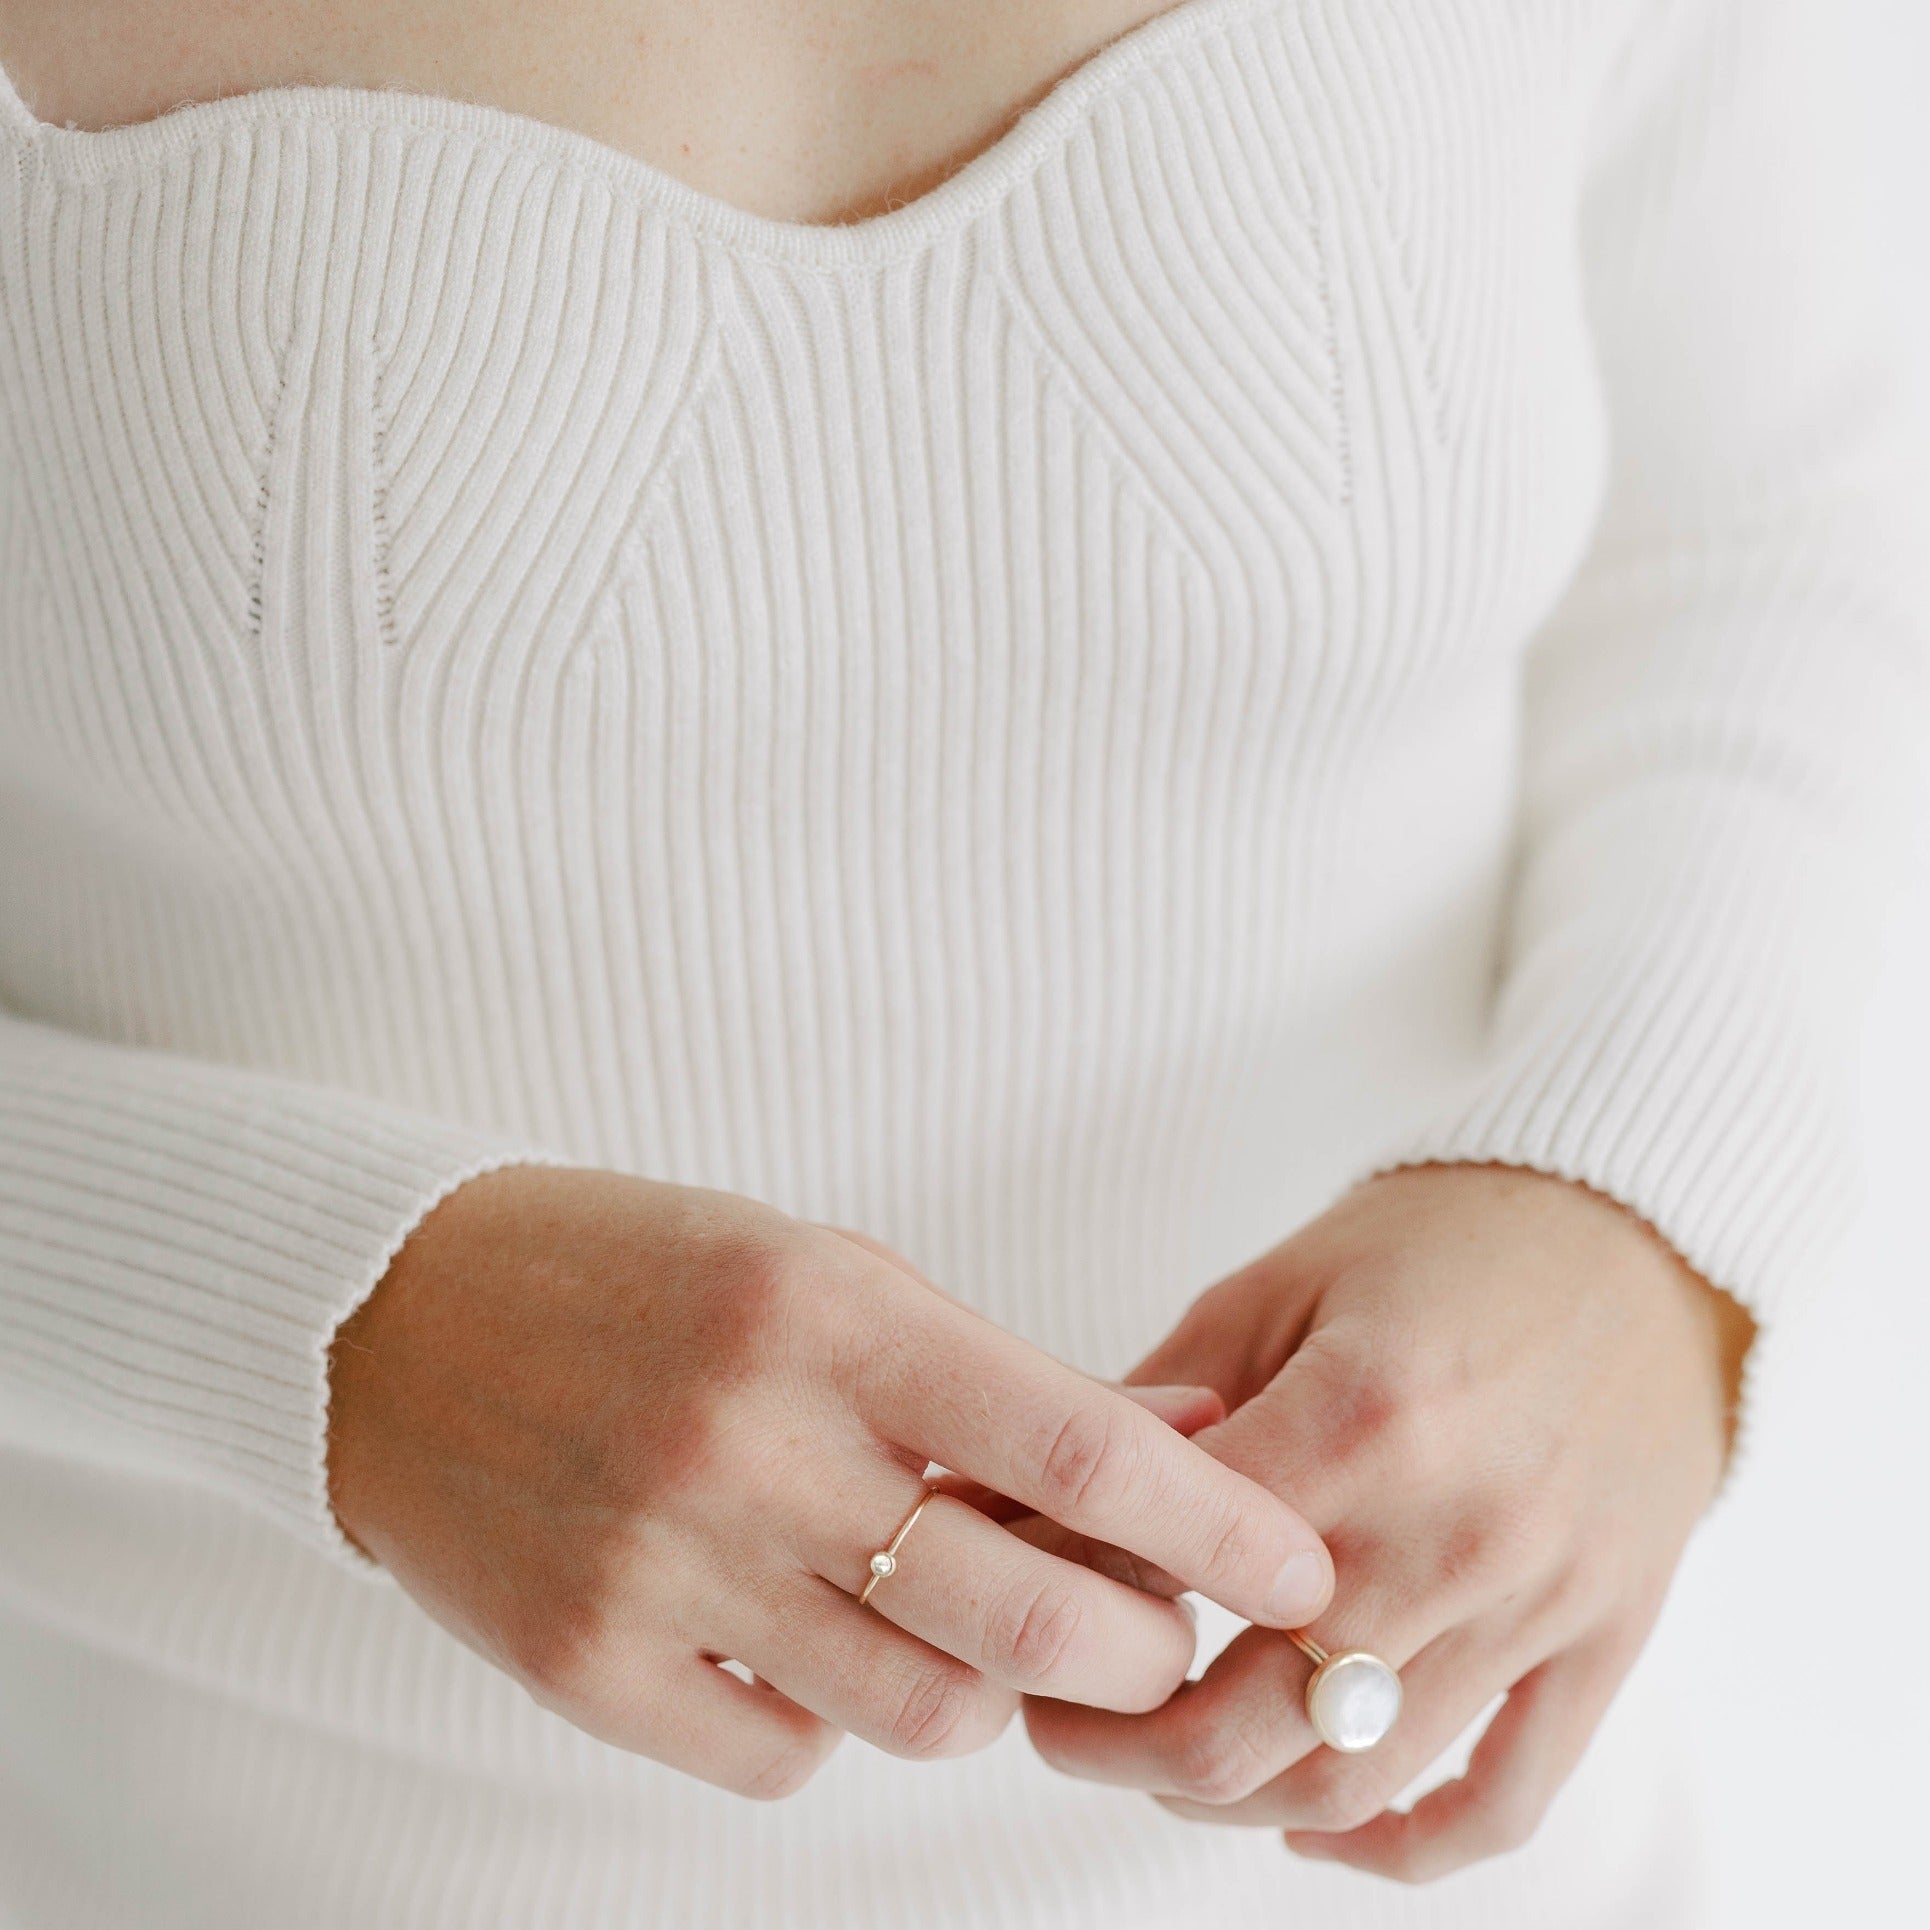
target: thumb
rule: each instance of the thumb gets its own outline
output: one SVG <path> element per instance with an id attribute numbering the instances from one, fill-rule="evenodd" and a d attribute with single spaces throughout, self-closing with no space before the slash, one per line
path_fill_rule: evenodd
<path id="1" fill-rule="evenodd" d="M 1213 1389 L 1234 1414 L 1273 1380 L 1304 1334 L 1318 1292 L 1312 1283 L 1299 1281 L 1284 1267 L 1276 1251 L 1202 1292 L 1167 1337 L 1127 1373 L 1128 1386 L 1197 1383 Z"/>
<path id="2" fill-rule="evenodd" d="M 1350 1383 L 1346 1364 L 1351 1352 L 1329 1325 L 1307 1335 L 1267 1381 L 1223 1420 L 1195 1434 L 1194 1442 L 1223 1464 L 1257 1482 L 1295 1507 L 1323 1537 L 1344 1511 L 1337 1483 L 1348 1443 L 1373 1422 L 1368 1397 Z"/>

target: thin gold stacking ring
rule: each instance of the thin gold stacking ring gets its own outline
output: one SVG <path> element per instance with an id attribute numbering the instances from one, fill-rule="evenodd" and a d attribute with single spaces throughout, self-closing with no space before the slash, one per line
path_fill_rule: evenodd
<path id="1" fill-rule="evenodd" d="M 892 1575 L 898 1567 L 898 1553 L 923 1511 L 939 1493 L 939 1489 L 928 1484 L 920 1498 L 907 1513 L 886 1545 L 870 1556 L 868 1563 L 869 1574 L 857 1599 L 861 1605 L 867 1604 L 878 1584 Z"/>

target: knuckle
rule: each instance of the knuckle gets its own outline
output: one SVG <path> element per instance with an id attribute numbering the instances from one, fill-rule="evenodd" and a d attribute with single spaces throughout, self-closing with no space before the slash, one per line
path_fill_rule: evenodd
<path id="1" fill-rule="evenodd" d="M 1131 1491 L 1138 1459 L 1126 1430 L 1109 1406 L 1091 1403 L 1074 1409 L 1060 1424 L 1041 1458 L 1040 1481 L 1048 1507 L 1055 1513 L 1076 1514 L 1106 1507 Z"/>
<path id="2" fill-rule="evenodd" d="M 708 1385 L 686 1389 L 659 1402 L 636 1401 L 613 1423 L 607 1439 L 596 1444 L 594 1460 L 588 1454 L 572 1461 L 586 1494 L 622 1520 L 630 1535 L 646 1534 L 651 1523 L 709 1508 L 719 1488 L 730 1484 L 734 1445 L 738 1437 L 727 1390 Z"/>
<path id="3" fill-rule="evenodd" d="M 1426 1365 L 1417 1346 L 1390 1337 L 1366 1359 L 1355 1349 L 1326 1353 L 1317 1358 L 1323 1392 L 1320 1434 L 1327 1454 L 1340 1464 L 1367 1464 L 1399 1471 L 1404 1480 L 1423 1484 L 1460 1466 L 1462 1457 L 1443 1418 L 1444 1393 L 1437 1374 Z"/>
<path id="4" fill-rule="evenodd" d="M 1594 1556 L 1585 1556 L 1564 1562 L 1555 1573 L 1546 1578 L 1524 1616 L 1525 1627 L 1540 1641 L 1553 1646 L 1595 1624 L 1614 1578 L 1598 1571 Z"/>
<path id="5" fill-rule="evenodd" d="M 1481 1809 L 1472 1833 L 1477 1853 L 1487 1855 L 1503 1854 L 1524 1847 L 1538 1831 L 1544 1808 L 1542 1802 L 1529 1790 L 1494 1798 Z"/>
<path id="6" fill-rule="evenodd" d="M 1436 1880 L 1456 1867 L 1454 1861 L 1443 1856 L 1438 1849 L 1429 1853 L 1403 1845 L 1389 1851 L 1386 1860 L 1379 1866 L 1379 1872 L 1390 1880 L 1408 1887 L 1418 1887 Z"/>
<path id="7" fill-rule="evenodd" d="M 1348 1465 L 1360 1461 L 1383 1437 L 1393 1418 L 1396 1401 L 1382 1376 L 1357 1360 L 1352 1350 L 1342 1350 L 1332 1343 L 1322 1346 L 1318 1338 L 1304 1349 L 1299 1362 L 1301 1378 L 1318 1410 L 1317 1431 L 1327 1457 L 1337 1464 Z"/>
<path id="8" fill-rule="evenodd" d="M 1433 1592 L 1444 1601 L 1501 1590 L 1510 1591 L 1548 1569 L 1550 1557 L 1560 1540 L 1560 1525 L 1552 1521 L 1538 1494 L 1513 1488 L 1470 1497 L 1463 1511 L 1450 1518 L 1431 1560 Z"/>
<path id="9" fill-rule="evenodd" d="M 592 1698 L 605 1673 L 610 1633 L 609 1613 L 598 1600 L 582 1599 L 572 1603 L 549 1602 L 520 1620 L 503 1638 L 502 1645 L 510 1670 L 541 1705 L 559 1710 L 581 1705 Z"/>
<path id="10" fill-rule="evenodd" d="M 779 1235 L 720 1234 L 704 1256 L 701 1289 L 694 1294 L 681 1331 L 681 1378 L 696 1399 L 725 1415 L 766 1399 L 773 1379 L 793 1374 L 801 1361 L 827 1367 L 837 1331 L 835 1276 L 805 1243 Z"/>
<path id="11" fill-rule="evenodd" d="M 1304 1826 L 1321 1832 L 1344 1833 L 1360 1827 L 1381 1814 L 1395 1792 L 1358 1775 L 1332 1774 L 1318 1780 L 1307 1794 Z"/>
<path id="12" fill-rule="evenodd" d="M 1209 1758 L 1203 1752 L 1183 1765 L 1176 1793 L 1201 1804 L 1217 1806 L 1229 1805 L 1242 1801 L 1260 1785 L 1238 1759 L 1231 1757 Z"/>
<path id="13" fill-rule="evenodd" d="M 815 1742 L 792 1743 L 751 1768 L 734 1786 L 735 1792 L 755 1801 L 766 1802 L 781 1800 L 795 1794 L 807 1784 L 825 1759 L 825 1751 Z"/>
<path id="14" fill-rule="evenodd" d="M 1214 1722 L 1190 1732 L 1182 1744 L 1176 1766 L 1176 1793 L 1195 1801 L 1211 1805 L 1226 1805 L 1246 1799 L 1270 1779 L 1273 1765 L 1255 1741 L 1238 1723 Z"/>
<path id="15" fill-rule="evenodd" d="M 893 1753 L 913 1759 L 929 1759 L 957 1753 L 970 1746 L 970 1720 L 978 1700 L 978 1679 L 964 1668 L 927 1668 L 916 1674 L 892 1711 L 886 1729 L 887 1745 Z"/>
<path id="16" fill-rule="evenodd" d="M 776 1478 L 796 1460 L 787 1429 L 795 1424 L 791 1407 L 758 1379 L 745 1360 L 722 1353 L 710 1356 L 703 1371 L 683 1376 L 659 1398 L 638 1398 L 619 1389 L 624 1411 L 599 1422 L 602 1438 L 595 1443 L 595 1459 L 572 1465 L 583 1499 L 598 1505 L 580 1532 L 581 1541 L 596 1535 L 607 1544 L 595 1555 L 600 1564 L 617 1563 L 643 1587 L 686 1558 L 691 1546 L 713 1549 L 751 1500 L 769 1493 Z"/>
<path id="17" fill-rule="evenodd" d="M 707 1385 L 729 1385 L 763 1370 L 775 1352 L 795 1343 L 814 1310 L 823 1305 L 823 1265 L 810 1239 L 776 1213 L 719 1219 L 693 1210 L 681 1244 L 677 1327 L 684 1350 L 706 1370 Z"/>
<path id="18" fill-rule="evenodd" d="M 1086 1608 L 1075 1589 L 1056 1581 L 1042 1585 L 1024 1584 L 1010 1592 L 993 1611 L 987 1636 L 989 1654 L 1007 1663 L 1013 1681 L 1028 1684 L 1047 1683 L 1054 1677 L 1077 1641 L 1086 1621 Z"/>
<path id="19" fill-rule="evenodd" d="M 1253 1574 L 1256 1566 L 1255 1547 L 1250 1519 L 1242 1509 L 1234 1507 L 1206 1530 L 1202 1579 L 1215 1585 Z"/>
<path id="20" fill-rule="evenodd" d="M 723 1333 L 741 1345 L 752 1346 L 773 1328 L 785 1325 L 798 1297 L 799 1265 L 794 1253 L 772 1241 L 754 1238 L 730 1241 L 713 1259 L 718 1272 L 717 1318 Z"/>
<path id="21" fill-rule="evenodd" d="M 1547 1473 L 1538 1470 L 1513 1475 L 1500 1484 L 1491 1512 L 1496 1522 L 1496 1544 L 1514 1559 L 1544 1558 L 1552 1544 L 1572 1538 L 1576 1505 Z"/>
<path id="22" fill-rule="evenodd" d="M 1444 1419 L 1444 1402 L 1440 1390 L 1417 1369 L 1410 1367 L 1387 1372 L 1372 1389 L 1369 1397 L 1378 1423 L 1373 1452 L 1411 1485 L 1426 1491 L 1462 1470 L 1463 1458 L 1456 1448 L 1454 1432 Z"/>

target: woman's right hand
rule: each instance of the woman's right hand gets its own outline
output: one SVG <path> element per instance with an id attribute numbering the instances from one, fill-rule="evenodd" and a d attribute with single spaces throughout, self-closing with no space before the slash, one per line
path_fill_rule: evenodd
<path id="1" fill-rule="evenodd" d="M 590 1734 L 750 1796 L 781 1796 L 801 1786 L 846 1730 L 904 1757 L 950 1756 L 986 1745 L 1007 1725 L 1022 1691 L 1133 1713 L 1157 1707 L 1183 1680 L 1195 1646 L 1181 1606 L 1032 1547 L 956 1496 L 943 1494 L 926 1509 L 896 1571 L 859 1607 L 868 1562 L 917 1499 L 931 1461 L 1101 1544 L 1113 1544 L 1251 1620 L 1284 1628 L 1313 1620 L 1332 1593 L 1332 1562 L 1312 1527 L 1270 1492 L 1212 1459 L 1132 1399 L 1057 1362 L 932 1289 L 877 1248 L 731 1195 L 579 1168 L 519 1166 L 471 1179 L 423 1219 L 373 1294 L 339 1330 L 331 1357 L 329 1492 L 343 1529 L 446 1627 Z M 754 1684 L 716 1665 L 726 1657 L 755 1672 Z"/>

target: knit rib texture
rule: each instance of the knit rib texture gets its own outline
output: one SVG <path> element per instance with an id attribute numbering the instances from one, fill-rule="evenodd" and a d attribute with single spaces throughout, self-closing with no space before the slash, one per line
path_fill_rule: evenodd
<path id="1" fill-rule="evenodd" d="M 1739 1470 L 1778 1346 L 1822 1296 L 1856 1203 L 1859 1005 L 1929 738 L 1921 444 L 1855 167 L 1857 109 L 1822 0 L 1615 0 L 1591 6 L 1188 0 L 1096 53 L 967 167 L 909 207 L 836 229 L 746 215 L 598 142 L 490 107 L 330 86 L 251 93 L 104 133 L 46 127 L 0 82 L 0 1606 L 0 1915 L 27 1925 L 1132 1925 L 1657 1924 L 1670 1835 L 1633 1749 L 1600 1755 L 1576 1826 L 1423 1905 L 1042 1771 L 1017 1735 L 972 1763 L 904 1767 L 849 1745 L 797 1803 L 760 1811 L 581 1737 L 459 1646 L 347 1545 L 326 1500 L 326 1347 L 426 1210 L 467 1177 L 519 1158 L 578 1162 L 737 1191 L 884 1238 L 986 1314 L 1094 1373 L 1123 1372 L 1207 1285 L 1375 1171 L 1424 1160 L 1498 1160 L 1567 1176 L 1616 1199 L 1759 1318 Z"/>

